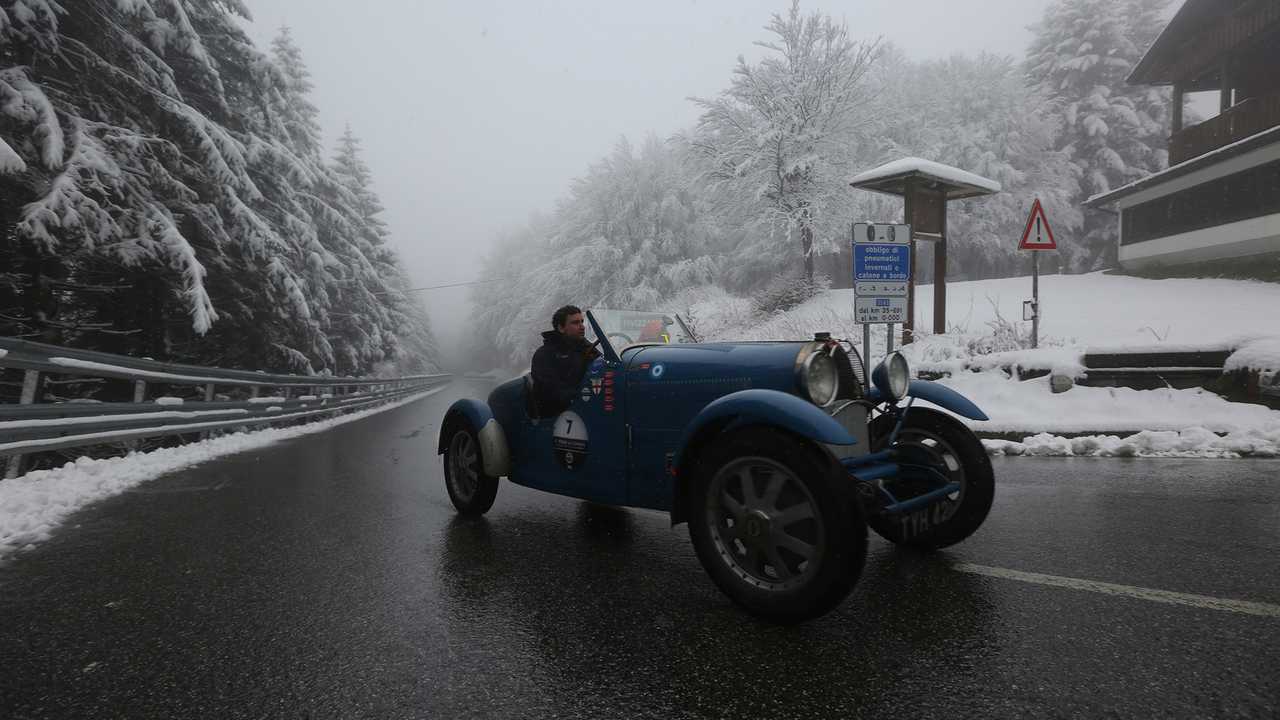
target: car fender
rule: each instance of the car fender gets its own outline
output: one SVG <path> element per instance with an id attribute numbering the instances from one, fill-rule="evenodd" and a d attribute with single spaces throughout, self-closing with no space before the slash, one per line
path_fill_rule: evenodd
<path id="1" fill-rule="evenodd" d="M 481 459 L 485 474 L 494 477 L 508 476 L 510 472 L 510 453 L 503 428 L 494 417 L 491 410 L 486 403 L 472 399 L 462 399 L 455 401 L 446 414 L 442 423 L 438 446 L 438 453 L 444 453 L 448 440 L 452 436 L 460 422 L 464 421 L 470 424 L 476 430 L 480 448 Z"/>
<path id="2" fill-rule="evenodd" d="M 924 380 L 912 380 L 909 385 L 908 396 L 926 400 L 947 410 L 967 418 L 980 421 L 985 421 L 990 419 L 980 408 L 966 397 L 953 389 L 935 382 Z M 885 402 L 885 398 L 878 388 L 873 387 L 866 398 L 873 403 Z"/>
<path id="3" fill-rule="evenodd" d="M 679 443 L 673 466 L 676 475 L 672 508 L 672 524 L 684 522 L 684 490 L 694 458 L 719 434 L 744 425 L 762 425 L 778 427 L 821 445 L 854 445 L 857 441 L 851 434 L 826 412 L 812 403 L 782 391 L 763 389 L 749 389 L 725 395 L 709 404 L 688 424 Z"/>

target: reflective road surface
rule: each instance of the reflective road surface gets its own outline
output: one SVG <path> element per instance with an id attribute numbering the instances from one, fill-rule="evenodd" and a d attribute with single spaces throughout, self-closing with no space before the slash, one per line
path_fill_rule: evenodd
<path id="1" fill-rule="evenodd" d="M 596 507 L 502 483 L 494 510 L 482 520 L 460 520 L 447 500 L 435 444 L 439 418 L 453 398 L 485 391 L 460 383 L 435 396 L 353 423 L 159 479 L 77 513 L 53 539 L 0 565 L 0 718 L 623 718 L 1280 717 L 1280 461 L 997 459 L 997 500 L 987 524 L 967 542 L 933 556 L 901 551 L 873 536 L 866 573 L 838 611 L 801 627 L 778 628 L 753 620 L 720 595 L 697 563 L 684 527 L 672 529 L 661 514 Z"/>

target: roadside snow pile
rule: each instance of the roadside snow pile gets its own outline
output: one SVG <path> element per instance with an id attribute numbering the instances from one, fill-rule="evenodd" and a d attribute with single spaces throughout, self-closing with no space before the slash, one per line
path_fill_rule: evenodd
<path id="1" fill-rule="evenodd" d="M 976 431 L 1029 433 L 1022 441 L 983 440 L 988 452 L 997 455 L 1128 457 L 1280 457 L 1280 413 L 1259 405 L 1233 403 L 1202 389 L 1164 389 L 1147 390 L 1077 386 L 1065 393 L 1051 395 L 1048 378 L 1019 381 L 994 372 L 962 374 L 938 381 L 973 399 L 991 419 L 987 421 L 960 420 Z M 1058 434 L 1097 433 L 1068 439 Z M 1135 433 L 1123 438 L 1106 432 Z"/>
<path id="2" fill-rule="evenodd" d="M 1230 372 L 1240 370 L 1258 370 L 1264 378 L 1272 378 L 1280 373 L 1280 336 L 1256 338 L 1241 342 L 1231 356 L 1229 356 L 1224 366 L 1224 371 Z"/>
<path id="3" fill-rule="evenodd" d="M 1057 433 L 1088 433 L 1133 432 L 1142 430 L 1173 431 L 1201 428 L 1220 433 L 1280 430 L 1280 413 L 1261 405 L 1234 403 L 1203 389 L 1172 389 L 1138 390 L 1120 387 L 1093 387 L 1077 386 L 1064 393 L 1052 394 L 1047 377 L 1018 381 L 998 372 L 958 374 L 938 381 L 973 400 L 990 417 L 989 421 L 962 420 L 976 431 L 996 432 Z"/>
<path id="4" fill-rule="evenodd" d="M 1042 456 L 1129 457 L 1181 457 L 1236 458 L 1243 457 L 1280 458 L 1280 421 L 1269 430 L 1256 429 L 1220 436 L 1202 427 L 1195 427 L 1180 431 L 1145 431 L 1123 438 L 1112 435 L 1098 435 L 1070 438 L 1060 437 L 1045 433 L 1026 438 L 1021 442 L 998 440 L 984 440 L 983 444 L 991 455 Z"/>
<path id="5" fill-rule="evenodd" d="M 1021 349 L 973 355 L 965 345 L 960 344 L 947 336 L 927 336 L 902 350 L 914 371 L 919 375 L 956 375 L 969 372 L 1040 370 L 1073 378 L 1085 377 L 1084 357 L 1084 347 L 1060 345 L 1030 349 Z"/>
<path id="6" fill-rule="evenodd" d="M 114 458 L 98 459 L 82 458 L 58 468 L 31 472 L 17 478 L 0 482 L 0 559 L 15 550 L 27 549 L 44 540 L 73 512 L 93 502 L 122 493 L 146 481 L 220 457 L 264 447 L 279 441 L 319 432 L 412 402 L 445 389 L 437 388 L 390 404 L 296 427 L 266 429 L 253 432 L 232 434 L 182 446 Z"/>

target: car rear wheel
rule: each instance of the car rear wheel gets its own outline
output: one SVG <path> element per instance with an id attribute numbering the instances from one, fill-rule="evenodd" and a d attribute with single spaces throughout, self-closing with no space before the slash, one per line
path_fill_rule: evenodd
<path id="1" fill-rule="evenodd" d="M 465 515 L 479 515 L 488 511 L 492 506 L 496 497 L 498 478 L 484 474 L 479 438 L 469 423 L 463 422 L 455 430 L 444 453 L 444 463 L 446 486 L 450 498 L 458 512 Z"/>
<path id="2" fill-rule="evenodd" d="M 871 515 L 867 522 L 875 532 L 891 542 L 924 550 L 939 549 L 960 542 L 976 531 L 984 521 L 992 505 L 994 496 L 994 473 L 989 459 L 979 439 L 965 426 L 947 414 L 926 408 L 910 408 L 894 446 L 900 453 L 900 461 L 931 468 L 949 481 L 959 483 L 960 489 L 943 500 L 911 513 L 895 515 Z M 901 502 L 939 487 L 935 478 L 908 478 L 885 481 L 885 487 Z M 892 415 L 881 415 L 872 422 L 870 428 L 873 450 L 879 451 L 886 448 L 896 420 Z"/>
<path id="3" fill-rule="evenodd" d="M 765 428 L 746 428 L 720 439 L 700 462 L 691 489 L 689 513 L 690 534 L 699 560 L 722 592 L 750 612 L 776 622 L 793 623 L 820 616 L 838 605 L 848 594 L 860 574 L 866 552 L 866 525 L 856 505 L 837 491 L 844 473 L 817 449 L 784 432 Z"/>

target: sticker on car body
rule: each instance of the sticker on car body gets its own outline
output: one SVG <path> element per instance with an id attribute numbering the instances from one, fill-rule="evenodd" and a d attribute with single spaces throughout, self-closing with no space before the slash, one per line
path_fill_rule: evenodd
<path id="1" fill-rule="evenodd" d="M 589 440 L 587 429 L 581 418 L 576 412 L 567 411 L 558 415 L 554 423 L 552 439 L 553 450 L 558 463 L 567 469 L 574 470 L 582 466 L 585 462 L 588 450 Z"/>

